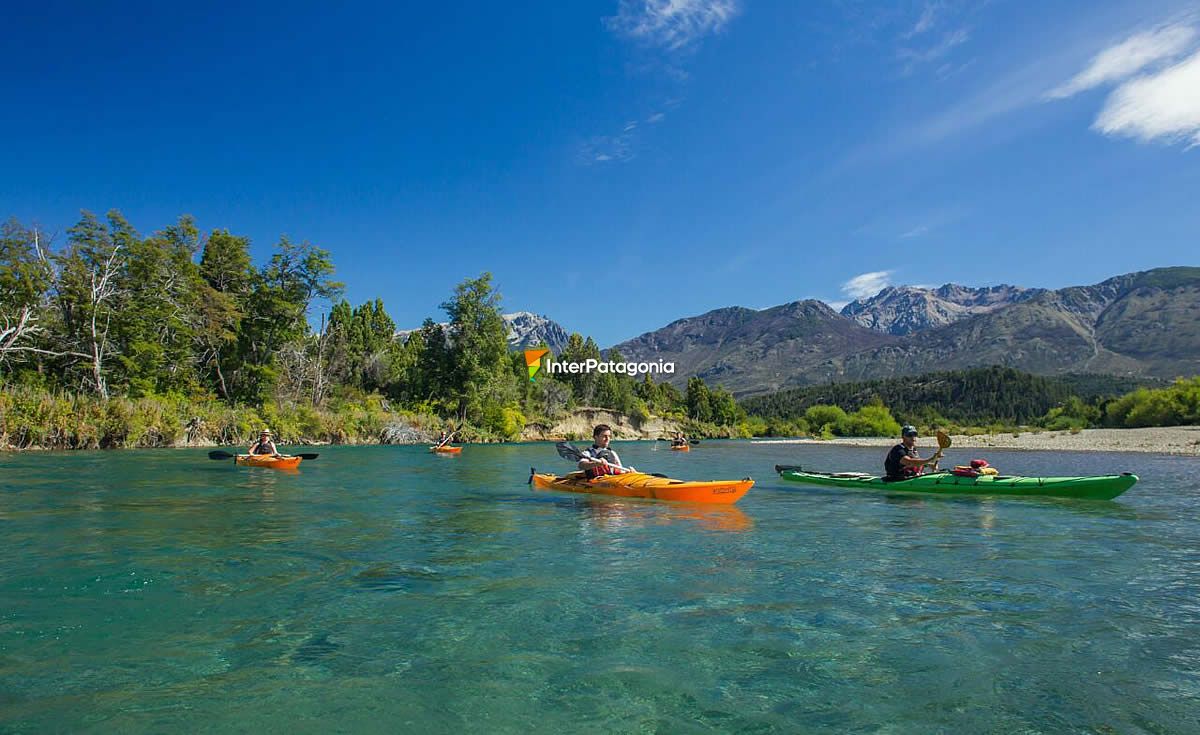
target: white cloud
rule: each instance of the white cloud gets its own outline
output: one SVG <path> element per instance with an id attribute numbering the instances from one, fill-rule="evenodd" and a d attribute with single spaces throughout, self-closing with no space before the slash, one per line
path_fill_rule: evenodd
<path id="1" fill-rule="evenodd" d="M 847 301 L 835 301 L 825 300 L 826 305 L 828 306 L 833 310 L 839 312 L 846 306 L 851 302 Z"/>
<path id="2" fill-rule="evenodd" d="M 907 38 L 921 34 L 927 31 L 933 26 L 938 6 L 934 4 L 927 3 L 924 7 L 920 17 L 914 26 L 905 36 Z"/>
<path id="3" fill-rule="evenodd" d="M 863 299 L 874 295 L 883 289 L 890 285 L 891 270 L 864 273 L 854 277 L 842 284 L 842 292 L 854 299 Z"/>
<path id="4" fill-rule="evenodd" d="M 650 124 L 654 124 L 662 121 L 666 117 L 665 113 L 657 112 L 650 115 L 645 121 Z"/>
<path id="5" fill-rule="evenodd" d="M 931 228 L 927 225 L 921 225 L 899 235 L 902 239 L 906 239 L 920 236 L 929 232 Z"/>
<path id="6" fill-rule="evenodd" d="M 1177 57 L 1188 49 L 1196 37 L 1196 29 L 1183 25 L 1171 25 L 1147 32 L 1138 33 L 1094 56 L 1087 68 L 1068 81 L 1047 93 L 1046 97 L 1052 99 L 1066 98 L 1103 84 L 1117 82 L 1126 79 L 1152 64 Z"/>
<path id="7" fill-rule="evenodd" d="M 1200 145 L 1200 50 L 1182 62 L 1153 74 L 1131 80 L 1122 85 L 1110 95 L 1092 127 L 1103 134 L 1129 137 L 1145 142 L 1160 139 L 1169 142 L 1191 139 L 1190 147 Z"/>
<path id="8" fill-rule="evenodd" d="M 620 0 L 617 16 L 604 18 L 605 26 L 617 34 L 649 45 L 675 51 L 688 47 L 705 36 L 719 32 L 738 12 L 738 0 Z"/>

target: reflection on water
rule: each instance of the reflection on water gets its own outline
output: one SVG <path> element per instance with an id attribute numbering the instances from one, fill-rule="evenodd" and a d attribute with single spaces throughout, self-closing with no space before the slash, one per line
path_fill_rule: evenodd
<path id="1" fill-rule="evenodd" d="M 700 530 L 741 532 L 751 530 L 754 525 L 752 518 L 735 505 L 707 505 L 699 504 L 642 502 L 585 496 L 572 503 L 582 509 L 588 521 L 601 528 L 616 529 L 633 526 L 642 527 L 652 525 L 689 524 Z"/>
<path id="2" fill-rule="evenodd" d="M 629 463 L 691 480 L 759 475 L 759 483 L 736 507 L 673 504 L 529 490 L 527 468 L 558 461 L 551 445 L 475 447 L 451 463 L 418 447 L 330 448 L 291 474 L 207 461 L 203 451 L 6 455 L 0 479 L 0 527 L 9 553 L 0 557 L 0 729 L 6 732 L 326 731 L 379 732 L 879 732 L 1190 732 L 1200 703 L 1200 603 L 1200 462 L 1180 458 L 1122 457 L 1143 481 L 1116 502 L 890 495 L 803 488 L 770 475 L 773 463 L 792 462 L 851 469 L 878 465 L 878 452 L 709 441 L 687 456 L 632 443 L 617 448 Z M 1087 474 L 1103 458 L 1004 456 L 1003 466 L 1030 474 Z"/>

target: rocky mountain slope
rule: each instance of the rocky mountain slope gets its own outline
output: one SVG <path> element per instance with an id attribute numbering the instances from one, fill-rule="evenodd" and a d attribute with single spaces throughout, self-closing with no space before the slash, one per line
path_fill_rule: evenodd
<path id="1" fill-rule="evenodd" d="M 1200 268 L 1174 267 L 1122 275 L 1094 285 L 1051 290 L 1004 287 L 973 289 L 949 285 L 938 289 L 895 289 L 868 300 L 851 317 L 834 312 L 821 302 L 803 301 L 758 311 L 735 306 L 680 320 L 617 346 L 627 358 L 675 360 L 677 370 L 671 382 L 684 386 L 688 377 L 696 374 L 741 396 L 818 383 L 863 380 L 1001 364 L 1037 374 L 1096 373 L 1169 378 L 1200 373 Z"/>
<path id="2" fill-rule="evenodd" d="M 935 289 L 907 286 L 887 287 L 874 296 L 852 302 L 841 310 L 841 314 L 868 328 L 896 335 L 905 335 L 947 325 L 975 315 L 991 312 L 1029 299 L 1043 291 L 1006 285 L 978 288 L 965 287 L 954 284 L 947 284 Z"/>

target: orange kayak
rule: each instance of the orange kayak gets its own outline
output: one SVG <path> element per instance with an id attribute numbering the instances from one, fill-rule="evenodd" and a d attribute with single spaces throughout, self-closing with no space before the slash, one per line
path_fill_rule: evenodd
<path id="1" fill-rule="evenodd" d="M 536 488 L 572 492 L 674 501 L 717 504 L 733 504 L 742 498 L 755 483 L 749 478 L 727 481 L 681 481 L 638 472 L 604 476 L 588 481 L 582 473 L 573 473 L 563 476 L 535 472 L 532 476 L 532 483 Z"/>
<path id="2" fill-rule="evenodd" d="M 235 464 L 244 466 L 263 467 L 277 469 L 295 469 L 303 459 L 298 456 L 290 456 L 276 457 L 268 455 L 237 455 L 235 459 Z"/>
<path id="3" fill-rule="evenodd" d="M 461 446 L 453 447 L 455 446 L 444 446 L 440 447 L 434 446 L 429 448 L 431 452 L 443 454 L 459 454 L 462 450 Z"/>
<path id="4" fill-rule="evenodd" d="M 685 444 L 683 445 L 671 445 L 671 449 L 675 451 L 690 451 L 690 446 Z"/>

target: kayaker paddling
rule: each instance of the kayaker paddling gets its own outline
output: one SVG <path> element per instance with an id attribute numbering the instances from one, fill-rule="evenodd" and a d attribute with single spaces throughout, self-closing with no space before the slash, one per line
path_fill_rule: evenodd
<path id="1" fill-rule="evenodd" d="M 682 432 L 676 431 L 674 433 L 674 437 L 672 441 L 672 446 L 676 447 L 687 446 L 688 441 Z"/>
<path id="2" fill-rule="evenodd" d="M 440 433 L 436 448 L 440 449 L 448 444 L 458 432 L 458 430 L 450 432 L 443 430 Z"/>
<path id="3" fill-rule="evenodd" d="M 589 479 L 607 475 L 614 475 L 633 470 L 633 468 L 625 468 L 617 454 L 609 447 L 612 437 L 612 428 L 605 424 L 595 426 L 593 434 L 594 442 L 592 446 L 582 451 L 582 458 L 578 461 L 577 465 L 580 470 L 584 471 Z"/>
<path id="4" fill-rule="evenodd" d="M 253 455 L 281 456 L 271 438 L 272 435 L 269 429 L 263 429 L 260 433 L 258 440 L 251 444 L 248 450 L 248 454 Z"/>
<path id="5" fill-rule="evenodd" d="M 885 479 L 890 481 L 908 479 L 920 475 L 924 467 L 929 466 L 936 467 L 942 456 L 943 449 L 939 449 L 930 459 L 922 459 L 919 455 L 915 446 L 918 433 L 916 428 L 910 425 L 905 425 L 901 431 L 901 442 L 892 448 L 885 459 Z"/>

